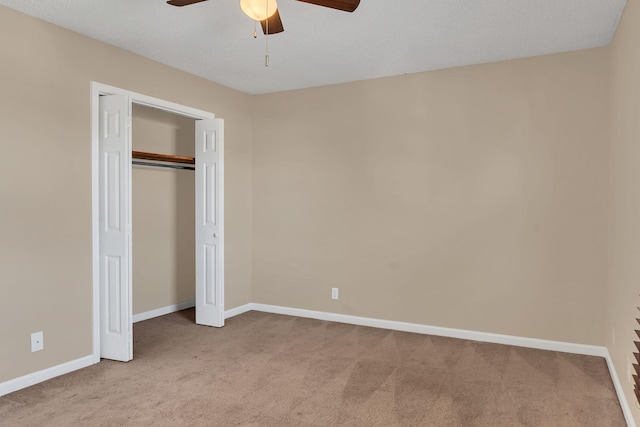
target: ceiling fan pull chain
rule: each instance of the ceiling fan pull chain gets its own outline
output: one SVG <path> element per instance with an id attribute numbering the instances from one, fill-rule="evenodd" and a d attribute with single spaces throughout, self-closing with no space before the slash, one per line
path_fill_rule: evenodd
<path id="1" fill-rule="evenodd" d="M 254 20 L 254 31 L 253 35 L 254 39 L 257 38 L 257 29 L 256 31 L 257 25 L 257 21 Z"/>
<path id="2" fill-rule="evenodd" d="M 268 20 L 266 25 L 267 29 L 267 33 L 265 37 L 266 46 L 265 63 L 265 67 L 268 67 L 269 65 L 269 60 L 268 41 Z"/>
<path id="3" fill-rule="evenodd" d="M 265 58 L 265 67 L 269 67 L 269 56 L 268 47 L 269 27 L 269 18 L 267 18 L 266 20 L 266 24 L 265 45 L 266 49 Z M 265 8 L 268 17 L 268 0 L 265 0 L 266 5 Z"/>

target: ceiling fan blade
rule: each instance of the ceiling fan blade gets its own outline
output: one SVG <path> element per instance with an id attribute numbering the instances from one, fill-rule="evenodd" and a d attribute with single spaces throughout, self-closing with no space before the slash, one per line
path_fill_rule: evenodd
<path id="1" fill-rule="evenodd" d="M 170 5 L 181 7 L 205 1 L 207 0 L 170 0 L 166 2 Z"/>
<path id="2" fill-rule="evenodd" d="M 261 21 L 262 28 L 265 35 L 267 34 L 267 20 L 268 22 L 268 35 L 275 34 L 285 31 L 278 10 L 276 10 L 275 14 L 266 20 Z"/>
<path id="3" fill-rule="evenodd" d="M 356 10 L 359 5 L 360 0 L 297 0 L 299 1 L 312 4 L 326 7 L 339 10 L 348 12 L 352 12 Z"/>

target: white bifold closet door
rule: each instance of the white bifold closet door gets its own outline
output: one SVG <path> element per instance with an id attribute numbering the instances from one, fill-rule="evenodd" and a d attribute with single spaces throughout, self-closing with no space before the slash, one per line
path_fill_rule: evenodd
<path id="1" fill-rule="evenodd" d="M 223 208 L 222 204 L 223 196 L 223 172 L 222 167 L 223 145 L 223 119 L 218 119 L 196 121 L 196 142 L 195 149 L 196 171 L 196 227 L 196 323 L 204 325 L 220 327 L 224 325 L 223 279 Z"/>
<path id="2" fill-rule="evenodd" d="M 130 100 L 124 95 L 100 96 L 99 127 L 99 231 L 100 339 L 100 357 L 120 361 L 128 361 L 133 359 L 131 245 L 131 159 Z M 195 228 L 196 246 L 196 324 L 220 327 L 224 325 L 224 310 L 223 185 L 223 119 L 196 120 L 195 156 L 196 160 L 195 186 L 196 194 L 196 224 Z"/>
<path id="3" fill-rule="evenodd" d="M 120 361 L 130 361 L 133 356 L 130 253 L 131 249 L 130 176 L 131 154 L 130 146 L 129 101 L 125 95 L 100 96 L 99 141 L 99 202 L 100 300 L 100 357 Z"/>

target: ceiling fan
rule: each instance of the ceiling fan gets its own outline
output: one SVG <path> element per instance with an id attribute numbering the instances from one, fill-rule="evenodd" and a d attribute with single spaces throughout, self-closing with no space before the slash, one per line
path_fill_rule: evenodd
<path id="1" fill-rule="evenodd" d="M 241 9 L 251 18 L 262 23 L 263 34 L 275 34 L 285 31 L 277 8 L 276 0 L 240 0 Z M 296 0 L 303 2 L 326 7 L 347 12 L 354 12 L 359 5 L 360 0 Z M 202 2 L 208 0 L 170 0 L 166 2 L 171 5 L 180 7 Z"/>

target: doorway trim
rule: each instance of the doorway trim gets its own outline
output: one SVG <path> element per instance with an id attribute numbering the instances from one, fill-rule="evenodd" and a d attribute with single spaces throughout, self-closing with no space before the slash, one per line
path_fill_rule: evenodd
<path id="1" fill-rule="evenodd" d="M 100 194 L 99 181 L 99 95 L 126 95 L 130 109 L 132 104 L 137 104 L 165 111 L 174 114 L 199 120 L 216 118 L 213 113 L 182 105 L 93 81 L 90 84 L 91 103 L 90 107 L 91 121 L 91 184 L 92 198 L 91 202 L 92 218 L 92 345 L 93 364 L 98 363 L 100 359 L 100 314 L 99 239 L 99 198 Z M 219 201 L 220 223 L 224 230 L 224 168 L 222 167 L 220 173 L 221 180 Z M 221 255 L 220 259 L 221 279 L 219 285 L 224 287 L 224 238 L 220 242 Z M 131 199 L 126 202 L 131 204 Z M 222 304 L 224 311 L 224 300 Z M 224 236 L 224 231 L 220 234 Z M 133 285 L 129 281 L 129 286 Z"/>

